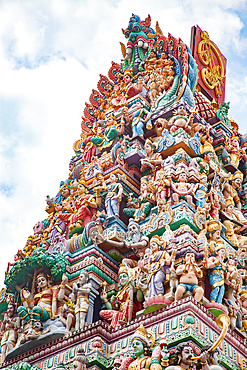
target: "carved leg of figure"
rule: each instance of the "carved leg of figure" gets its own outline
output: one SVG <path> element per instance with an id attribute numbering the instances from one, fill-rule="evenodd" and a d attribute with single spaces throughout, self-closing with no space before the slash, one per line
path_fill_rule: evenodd
<path id="1" fill-rule="evenodd" d="M 73 319 L 74 317 L 72 313 L 68 313 L 67 318 L 66 326 L 66 330 L 70 331 L 72 325 Z"/>
<path id="2" fill-rule="evenodd" d="M 177 301 L 181 299 L 183 295 L 186 291 L 186 288 L 182 285 L 178 285 L 175 293 L 175 301 Z"/>
<path id="3" fill-rule="evenodd" d="M 187 195 L 186 198 L 186 200 L 190 206 L 191 205 L 194 209 L 195 207 L 195 206 L 193 202 L 192 197 L 191 195 Z"/>
<path id="4" fill-rule="evenodd" d="M 197 302 L 199 302 L 203 296 L 204 291 L 202 287 L 198 287 L 194 290 L 195 294 L 194 297 Z"/>
<path id="5" fill-rule="evenodd" d="M 177 193 L 173 193 L 172 196 L 172 200 L 173 198 L 174 203 L 178 203 L 179 201 L 179 195 Z"/>
<path id="6" fill-rule="evenodd" d="M 76 319 L 75 330 L 79 330 L 80 328 L 80 312 L 77 312 L 76 315 Z"/>
<path id="7" fill-rule="evenodd" d="M 85 312 L 80 312 L 80 329 L 83 329 L 85 325 L 85 321 L 87 313 Z"/>
<path id="8" fill-rule="evenodd" d="M 7 346 L 6 344 L 5 344 L 1 346 L 1 363 L 4 363 L 5 361 L 6 356 Z"/>

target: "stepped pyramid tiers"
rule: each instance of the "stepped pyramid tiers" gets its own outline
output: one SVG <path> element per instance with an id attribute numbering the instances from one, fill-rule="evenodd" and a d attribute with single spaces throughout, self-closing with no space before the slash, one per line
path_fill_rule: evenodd
<path id="1" fill-rule="evenodd" d="M 74 144 L 75 155 L 69 163 L 69 176 L 58 185 L 58 194 L 46 199 L 47 218 L 34 224 L 34 232 L 8 265 L 5 281 L 0 297 L 2 367 L 20 369 L 39 368 L 43 370 L 63 368 L 117 370 L 230 369 L 245 369 L 247 361 L 246 335 L 247 329 L 247 170 L 247 136 L 240 134 L 237 123 L 228 116 L 229 103 L 224 102 L 225 73 L 226 59 L 206 32 L 197 27 L 192 28 L 191 50 L 181 39 L 163 35 L 159 23 L 152 29 L 150 15 L 144 20 L 133 14 L 123 32 L 127 42 L 120 43 L 123 56 L 121 63 L 112 62 L 107 76 L 101 75 L 85 106 L 81 124 L 81 136 Z"/>

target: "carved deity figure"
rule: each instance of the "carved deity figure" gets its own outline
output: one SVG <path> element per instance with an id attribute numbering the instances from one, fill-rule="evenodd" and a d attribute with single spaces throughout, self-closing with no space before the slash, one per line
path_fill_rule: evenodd
<path id="1" fill-rule="evenodd" d="M 225 147 L 228 152 L 230 156 L 230 164 L 236 168 L 238 168 L 240 160 L 242 157 L 242 152 L 239 145 L 240 140 L 239 137 L 235 136 L 232 136 Z"/>
<path id="2" fill-rule="evenodd" d="M 157 358 L 152 355 L 152 349 L 154 345 L 155 340 L 155 336 L 153 332 L 146 330 L 142 325 L 137 329 L 136 329 L 131 341 L 131 346 L 133 350 L 135 357 L 132 361 L 128 367 L 128 370 L 137 370 L 135 369 L 145 370 L 143 369 L 161 370 L 162 368 Z"/>
<path id="3" fill-rule="evenodd" d="M 240 211 L 241 209 L 241 203 L 239 195 L 239 192 L 241 188 L 243 180 L 243 173 L 240 171 L 236 171 L 229 179 L 229 181 L 224 181 L 223 186 L 222 184 L 223 190 L 223 194 L 225 199 L 229 198 L 230 197 L 233 199 L 236 206 Z"/>
<path id="4" fill-rule="evenodd" d="M 195 185 L 197 186 L 195 188 L 196 190 L 195 192 L 196 206 L 201 207 L 203 207 L 206 202 L 207 196 L 207 176 L 204 174 L 203 173 L 200 177 L 200 183 Z"/>
<path id="5" fill-rule="evenodd" d="M 156 152 L 157 147 L 155 143 L 152 143 L 152 141 L 148 139 L 145 142 L 145 153 L 146 155 L 144 159 L 141 159 L 141 172 L 143 172 L 143 176 L 149 175 L 151 176 L 155 174 L 157 170 L 159 170 L 163 161 L 162 155 L 161 154 Z"/>
<path id="6" fill-rule="evenodd" d="M 142 270 L 148 274 L 149 294 L 150 297 L 159 296 L 164 296 L 164 284 L 169 281 L 169 275 L 170 271 L 169 267 L 173 260 L 175 262 L 175 256 L 176 252 L 174 251 L 171 257 L 165 250 L 161 250 L 165 247 L 164 242 L 159 236 L 153 236 L 150 241 L 150 248 L 152 253 L 149 255 L 148 264 L 148 268 L 144 264 L 142 260 L 138 261 L 138 265 Z"/>
<path id="7" fill-rule="evenodd" d="M 105 239 L 104 236 L 98 233 L 95 237 L 95 243 L 98 244 L 102 243 L 106 241 L 108 245 L 115 247 L 122 248 L 127 247 L 125 248 L 132 249 L 138 255 L 140 255 L 140 253 L 144 253 L 149 244 L 149 238 L 146 236 L 142 236 L 140 231 L 140 227 L 138 223 L 133 220 L 135 219 L 129 219 L 126 240 L 120 241 L 122 242 L 108 239 Z"/>
<path id="8" fill-rule="evenodd" d="M 121 264 L 118 273 L 120 285 L 121 287 L 117 294 L 111 297 L 110 303 L 107 298 L 107 294 L 104 290 L 101 297 L 106 306 L 106 310 L 101 310 L 100 315 L 103 319 L 110 323 L 112 327 L 118 326 L 125 322 L 128 322 L 135 318 L 137 311 L 141 310 L 142 308 L 143 295 L 141 290 L 135 288 L 134 283 L 135 274 L 134 270 L 129 268 L 126 264 L 124 265 Z"/>
<path id="9" fill-rule="evenodd" d="M 16 345 L 16 347 L 20 347 L 20 346 L 28 341 L 37 339 L 37 338 L 43 334 L 44 334 L 43 329 L 43 325 L 41 321 L 37 320 L 32 324 L 27 325 L 27 326 L 24 330 L 24 331 L 20 336 Z M 50 331 L 48 327 L 48 331 L 44 331 L 46 332 Z"/>
<path id="10" fill-rule="evenodd" d="M 116 121 L 114 116 L 110 115 L 108 116 L 107 117 L 107 122 L 102 121 L 98 121 L 97 124 L 96 135 L 91 138 L 91 142 L 98 147 L 99 150 L 101 151 L 111 146 L 116 138 L 118 138 L 123 134 L 124 130 L 124 126 L 121 122 L 119 125 Z"/>
<path id="11" fill-rule="evenodd" d="M 141 180 L 141 184 L 140 191 L 141 193 L 139 197 L 134 201 L 131 195 L 131 193 L 128 198 L 127 206 L 130 206 L 130 208 L 126 208 L 122 211 L 129 216 L 133 217 L 136 222 L 143 220 L 149 215 L 151 208 L 153 208 L 154 204 L 154 195 L 150 192 L 148 179 L 144 177 Z"/>
<path id="12" fill-rule="evenodd" d="M 16 311 L 16 307 L 14 303 L 15 302 L 9 301 L 7 311 L 4 316 L 4 319 L 1 326 L 1 332 L 4 332 L 3 336 L 1 340 L 1 363 L 4 363 L 6 358 L 7 353 L 12 349 L 13 349 L 15 345 L 17 340 L 18 332 L 17 332 L 20 326 L 20 318 L 17 316 Z"/>
<path id="13" fill-rule="evenodd" d="M 154 186 L 156 191 L 156 201 L 160 200 L 158 199 L 165 200 L 165 202 L 166 202 L 170 201 L 171 191 L 171 182 L 172 182 L 170 174 L 170 170 L 168 169 L 166 170 L 162 169 L 158 171 L 157 170 L 156 177 L 154 182 Z"/>
<path id="14" fill-rule="evenodd" d="M 191 369 L 193 365 L 193 359 L 194 355 L 193 350 L 189 343 L 180 343 L 176 348 L 173 361 L 173 365 L 166 367 L 166 370 L 182 370 L 180 369 L 186 370 Z M 201 358 L 202 370 L 209 370 L 209 365 L 208 367 L 207 360 L 208 356 L 206 352 L 204 352 L 201 356 Z"/>
<path id="15" fill-rule="evenodd" d="M 185 131 L 190 132 L 191 128 L 192 127 L 190 127 L 193 121 L 193 115 L 190 115 L 188 118 L 188 114 L 185 107 L 182 105 L 178 107 L 177 111 L 174 112 L 174 116 L 170 119 L 169 124 L 170 128 L 170 132 L 174 133 L 175 132 L 180 128 L 184 129 Z"/>
<path id="16" fill-rule="evenodd" d="M 178 179 L 178 183 L 171 182 L 171 187 L 173 192 L 172 197 L 172 198 L 175 203 L 179 202 L 182 198 L 182 200 L 186 200 L 192 207 L 196 207 L 195 206 L 193 202 L 193 198 L 192 195 L 194 191 L 195 185 L 187 182 L 187 176 L 186 172 L 182 170 L 179 174 Z"/>
<path id="17" fill-rule="evenodd" d="M 175 293 L 175 302 L 181 299 L 184 293 L 191 292 L 194 296 L 196 301 L 200 301 L 203 296 L 204 291 L 202 287 L 198 285 L 198 278 L 202 278 L 203 274 L 202 270 L 198 266 L 195 260 L 195 256 L 194 252 L 186 252 L 184 259 L 184 264 L 178 266 L 176 270 L 176 275 L 180 276 L 180 280 Z"/>
<path id="18" fill-rule="evenodd" d="M 60 287 L 56 286 L 52 287 L 49 281 L 47 274 L 42 272 L 37 275 L 36 281 L 38 290 L 38 293 L 34 295 L 33 302 L 31 300 L 31 292 L 26 289 L 25 288 L 21 290 L 21 295 L 23 306 L 19 306 L 17 311 L 20 317 L 27 322 L 33 322 L 37 320 L 45 321 L 51 318 L 55 318 L 57 310 L 57 301 L 62 301 L 64 297 L 65 293 L 65 285 L 68 280 L 67 276 L 63 273 L 62 281 Z"/>
<path id="19" fill-rule="evenodd" d="M 143 107 L 145 106 L 143 102 L 137 101 L 135 105 L 135 107 L 138 109 L 133 113 L 132 118 L 132 127 L 133 137 L 138 136 L 136 135 L 143 136 L 144 134 L 144 126 L 146 126 L 146 129 L 149 130 L 152 128 L 152 125 L 150 117 L 151 117 L 151 113 L 146 109 Z"/>
<path id="20" fill-rule="evenodd" d="M 83 329 L 85 325 L 85 321 L 89 306 L 89 295 L 92 289 L 92 284 L 88 282 L 89 278 L 89 274 L 86 270 L 82 270 L 80 273 L 78 283 L 73 283 L 73 288 L 72 292 L 70 296 L 73 302 L 75 302 L 75 311 L 76 319 L 75 330 L 79 330 Z"/>
<path id="21" fill-rule="evenodd" d="M 225 272 L 227 267 L 224 261 L 226 253 L 225 245 L 223 240 L 218 240 L 216 243 L 212 242 L 211 247 L 211 251 L 213 252 L 211 257 L 207 258 L 207 255 L 203 262 L 204 266 L 208 269 L 208 273 L 209 281 L 211 287 L 210 300 L 212 302 L 222 303 L 225 291 Z M 212 247 L 213 244 L 213 249 Z"/>
<path id="22" fill-rule="evenodd" d="M 226 236 L 231 242 L 235 247 L 239 247 L 239 242 L 247 238 L 243 236 L 239 236 L 238 234 L 241 230 L 243 228 L 233 221 L 241 222 L 238 216 L 234 211 L 234 204 L 233 199 L 230 197 L 226 199 L 226 203 L 225 204 L 226 208 L 225 213 L 227 217 L 228 215 L 228 219 L 224 220 L 223 224 L 226 228 L 225 234 Z"/>
<path id="23" fill-rule="evenodd" d="M 121 201 L 123 192 L 123 188 L 120 182 L 118 182 L 119 180 L 118 175 L 114 173 L 110 173 L 110 184 L 107 185 L 107 194 L 105 200 L 105 204 L 107 216 L 115 216 L 119 217 L 119 204 Z"/>

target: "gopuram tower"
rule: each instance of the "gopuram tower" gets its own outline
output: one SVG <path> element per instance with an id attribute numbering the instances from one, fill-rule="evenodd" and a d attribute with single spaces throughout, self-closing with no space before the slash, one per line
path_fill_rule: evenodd
<path id="1" fill-rule="evenodd" d="M 1 367 L 5 369 L 26 370 L 84 369 L 103 370 L 196 370 L 245 369 L 247 361 L 246 335 L 247 327 L 247 136 L 240 133 L 237 122 L 228 117 L 229 103 L 225 101 L 226 59 L 207 33 L 198 27 L 192 27 L 190 48 L 170 34 L 164 36 L 158 21 L 152 29 L 150 16 L 143 20 L 133 13 L 126 29 L 122 30 L 127 42 L 121 44 L 123 58 L 120 63 L 112 62 L 107 76 L 101 75 L 85 105 L 81 125 L 81 135 L 73 145 L 75 154 L 69 163 L 69 177 L 59 183 L 57 195 L 47 196 L 47 218 L 35 223 L 34 234 L 28 237 L 24 248 L 17 251 L 13 262 L 9 262 L 0 300 L 1 324 Z"/>

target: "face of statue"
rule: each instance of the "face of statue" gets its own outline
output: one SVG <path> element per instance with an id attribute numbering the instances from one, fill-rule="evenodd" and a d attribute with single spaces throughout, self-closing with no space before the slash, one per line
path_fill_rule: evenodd
<path id="1" fill-rule="evenodd" d="M 40 331 L 42 329 L 42 325 L 40 321 L 35 321 L 33 324 L 33 329 L 36 331 Z"/>
<path id="2" fill-rule="evenodd" d="M 138 226 L 137 225 L 133 223 L 134 224 L 130 224 L 128 230 L 129 230 L 129 234 L 131 237 L 134 233 L 135 234 L 139 232 Z"/>
<path id="3" fill-rule="evenodd" d="M 217 251 L 217 255 L 222 259 L 224 259 L 225 255 L 226 252 L 224 248 L 222 248 Z"/>
<path id="4" fill-rule="evenodd" d="M 146 182 L 142 182 L 141 185 L 140 189 L 141 191 L 142 192 L 146 190 L 147 190 L 147 183 Z"/>
<path id="5" fill-rule="evenodd" d="M 144 354 L 144 347 L 143 343 L 139 340 L 138 339 L 134 339 L 132 342 L 132 347 L 136 356 L 138 357 Z"/>
<path id="6" fill-rule="evenodd" d="M 57 212 L 62 211 L 62 205 L 58 203 L 56 204 L 55 205 L 55 211 Z"/>
<path id="7" fill-rule="evenodd" d="M 37 280 L 37 284 L 39 288 L 44 289 L 48 286 L 48 282 L 45 276 L 42 275 L 38 277 Z"/>
<path id="8" fill-rule="evenodd" d="M 62 196 L 65 198 L 69 197 L 70 193 L 70 190 L 68 188 L 64 187 L 61 192 Z"/>
<path id="9" fill-rule="evenodd" d="M 239 148 L 239 144 L 237 139 L 233 139 L 231 142 L 232 146 L 236 148 Z"/>
<path id="10" fill-rule="evenodd" d="M 157 242 L 153 241 L 150 243 L 150 245 L 151 251 L 154 252 L 158 251 L 159 250 L 159 246 Z"/>
<path id="11" fill-rule="evenodd" d="M 186 173 L 183 172 L 179 174 L 179 181 L 182 182 L 186 182 L 187 181 L 187 177 Z"/>
<path id="12" fill-rule="evenodd" d="M 232 213 L 234 209 L 234 206 L 230 204 L 230 205 L 227 206 L 227 212 Z"/>
<path id="13" fill-rule="evenodd" d="M 195 257 L 194 253 L 187 253 L 185 256 L 185 263 L 195 262 Z"/>
<path id="14" fill-rule="evenodd" d="M 86 275 L 82 272 L 81 272 L 79 276 L 79 281 L 81 286 L 82 285 L 85 283 L 86 283 L 87 279 Z"/>
<path id="15" fill-rule="evenodd" d="M 129 281 L 128 274 L 124 272 L 120 274 L 119 275 L 119 279 L 121 286 L 125 286 L 128 282 Z"/>
<path id="16" fill-rule="evenodd" d="M 142 108 L 142 103 L 138 101 L 135 105 L 137 106 L 135 107 L 139 109 Z"/>
<path id="17" fill-rule="evenodd" d="M 178 356 L 181 358 L 181 362 L 183 362 L 185 364 L 190 366 L 192 364 L 192 360 L 191 359 L 193 356 L 193 351 L 191 347 L 189 345 L 188 347 L 184 347 L 182 351 L 182 354 Z"/>
<path id="18" fill-rule="evenodd" d="M 207 152 L 204 157 L 204 159 L 207 163 L 208 162 L 213 158 L 213 153 L 211 152 Z"/>
<path id="19" fill-rule="evenodd" d="M 145 151 L 147 155 L 151 154 L 153 151 L 152 147 L 150 143 L 146 143 L 145 146 Z"/>
<path id="20" fill-rule="evenodd" d="M 186 115 L 187 112 L 184 106 L 180 106 L 178 109 L 178 114 L 180 115 L 184 115 L 182 116 Z"/>
<path id="21" fill-rule="evenodd" d="M 114 122 L 113 118 L 110 116 L 109 117 L 108 115 L 107 120 L 108 125 L 112 125 Z"/>
<path id="22" fill-rule="evenodd" d="M 115 174 L 111 174 L 109 178 L 111 183 L 117 182 L 117 176 L 116 178 Z"/>
<path id="23" fill-rule="evenodd" d="M 242 183 L 242 182 L 241 178 L 236 178 L 232 183 L 232 184 L 235 189 L 239 189 L 241 187 Z"/>
<path id="24" fill-rule="evenodd" d="M 125 75 L 123 79 L 124 79 L 125 84 L 127 84 L 131 81 L 131 77 L 129 75 Z"/>
<path id="25" fill-rule="evenodd" d="M 206 176 L 201 178 L 201 183 L 205 185 L 207 182 L 207 177 Z"/>
<path id="26" fill-rule="evenodd" d="M 78 184 L 77 190 L 76 193 L 77 195 L 82 194 L 84 194 L 86 191 L 85 186 L 82 184 Z"/>
<path id="27" fill-rule="evenodd" d="M 8 317 L 12 317 L 14 315 L 15 311 L 15 309 L 13 305 L 11 304 L 9 304 L 7 310 L 7 315 Z"/>
<path id="28" fill-rule="evenodd" d="M 220 239 L 220 230 L 217 230 L 213 233 L 212 233 L 210 237 L 210 241 L 216 241 Z"/>

